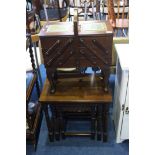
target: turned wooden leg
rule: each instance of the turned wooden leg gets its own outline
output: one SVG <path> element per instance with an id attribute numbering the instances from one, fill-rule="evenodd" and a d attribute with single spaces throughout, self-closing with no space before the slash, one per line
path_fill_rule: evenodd
<path id="1" fill-rule="evenodd" d="M 50 92 L 51 93 L 53 94 L 54 92 L 55 94 L 56 88 L 57 74 L 56 70 L 52 69 L 53 70 L 48 71 L 50 70 L 46 70 L 47 72 L 47 77 L 49 81 L 51 87 Z"/>
<path id="2" fill-rule="evenodd" d="M 108 113 L 109 105 L 105 103 L 104 105 L 103 103 L 103 120 L 102 118 L 103 122 L 103 142 L 107 142 L 108 136 Z"/>
<path id="3" fill-rule="evenodd" d="M 58 128 L 57 115 L 57 111 L 55 106 L 54 105 L 52 106 L 51 107 L 53 120 L 53 124 L 54 136 L 56 140 L 59 140 L 58 134 L 59 136 Z"/>
<path id="4" fill-rule="evenodd" d="M 60 107 L 59 110 L 59 120 L 60 132 L 62 139 L 65 139 L 65 135 L 64 132 L 65 134 L 64 125 L 63 112 L 62 107 Z"/>
<path id="5" fill-rule="evenodd" d="M 56 82 L 55 77 L 55 73 L 52 73 L 51 78 L 50 82 L 51 80 L 51 90 L 50 91 L 52 94 L 55 93 L 56 89 Z"/>
<path id="6" fill-rule="evenodd" d="M 48 133 L 50 141 L 53 141 L 54 139 L 54 134 L 52 130 L 51 121 L 49 115 L 48 108 L 48 104 L 44 104 L 43 107 L 43 108 L 45 115 L 47 125 L 48 131 Z"/>
<path id="7" fill-rule="evenodd" d="M 109 78 L 110 73 L 110 69 L 108 68 L 104 68 L 103 70 L 102 68 L 103 81 L 104 91 L 107 92 L 108 92 Z"/>
<path id="8" fill-rule="evenodd" d="M 53 107 L 52 105 L 48 105 L 50 106 L 51 114 L 52 114 L 51 119 L 51 123 L 52 133 L 53 133 L 51 137 L 51 141 L 54 141 L 54 137 L 55 133 L 54 134 L 55 130 L 54 132 L 55 121 L 55 117 Z"/>
<path id="9" fill-rule="evenodd" d="M 97 105 L 97 140 L 101 140 L 101 133 L 102 133 L 101 131 L 102 127 L 101 129 L 102 123 L 102 106 L 101 105 Z"/>
<path id="10" fill-rule="evenodd" d="M 64 133 L 64 124 L 62 111 L 62 107 L 61 106 L 57 106 L 56 110 L 57 112 L 57 136 L 56 134 L 58 141 L 60 138 L 60 136 L 63 140 L 65 138 Z"/>
<path id="11" fill-rule="evenodd" d="M 59 141 L 60 139 L 60 126 L 59 113 L 59 108 L 55 106 L 54 107 L 54 113 L 56 117 L 55 118 L 55 139 Z"/>
<path id="12" fill-rule="evenodd" d="M 95 130 L 96 131 L 95 127 L 96 117 L 95 106 L 92 106 L 91 109 L 91 139 L 94 140 L 95 138 L 95 132 L 96 134 Z"/>

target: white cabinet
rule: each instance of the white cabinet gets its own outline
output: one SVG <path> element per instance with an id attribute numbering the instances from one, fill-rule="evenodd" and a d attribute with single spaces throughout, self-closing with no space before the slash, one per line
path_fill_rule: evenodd
<path id="1" fill-rule="evenodd" d="M 116 143 L 120 143 L 125 140 L 128 139 L 129 139 L 129 86 L 129 70 L 128 66 L 129 62 L 129 45 L 127 44 L 117 44 L 115 46 L 117 54 L 116 73 L 115 84 L 114 97 L 113 116 L 114 123 L 116 134 Z"/>

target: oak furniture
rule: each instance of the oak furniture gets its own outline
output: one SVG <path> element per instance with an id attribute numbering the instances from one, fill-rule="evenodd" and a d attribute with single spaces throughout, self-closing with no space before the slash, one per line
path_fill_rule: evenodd
<path id="1" fill-rule="evenodd" d="M 61 21 L 65 21 L 67 19 L 68 15 L 69 0 L 51 0 L 53 1 L 49 0 L 34 0 L 33 5 L 35 9 L 35 11 L 39 16 L 41 21 L 58 21 L 56 20 Z"/>
<path id="2" fill-rule="evenodd" d="M 129 0 L 107 0 L 106 6 L 107 4 L 108 8 L 108 18 L 111 24 L 114 29 L 116 36 L 119 30 L 121 31 L 121 35 L 126 37 L 127 36 L 128 36 L 129 20 Z"/>
<path id="3" fill-rule="evenodd" d="M 43 107 L 47 124 L 48 129 L 48 133 L 50 141 L 58 140 L 63 139 L 67 136 L 89 136 L 93 139 L 102 140 L 106 142 L 108 138 L 108 115 L 109 105 L 112 101 L 112 96 L 110 91 L 104 92 L 102 85 L 103 81 L 100 77 L 96 77 L 92 78 L 93 74 L 88 77 L 70 78 L 64 78 L 58 79 L 57 90 L 54 95 L 50 93 L 50 84 L 48 79 L 46 79 L 43 90 L 40 97 L 39 101 L 40 101 Z M 82 119 L 86 118 L 90 120 L 90 131 L 82 131 L 70 132 L 66 130 L 66 125 L 67 117 L 74 116 L 72 115 L 78 112 Z M 83 111 L 87 109 L 87 112 Z M 85 113 L 85 118 L 84 116 Z"/>
<path id="4" fill-rule="evenodd" d="M 107 139 L 107 116 L 108 108 L 107 103 L 111 103 L 111 97 L 108 85 L 108 81 L 110 72 L 110 68 L 112 59 L 112 48 L 113 34 L 111 24 L 107 21 L 78 21 L 78 12 L 76 7 L 74 14 L 74 22 L 56 22 L 54 23 L 48 22 L 44 25 L 39 34 L 40 39 L 42 48 L 43 57 L 47 75 L 47 79 L 43 90 L 40 99 L 40 101 L 43 105 L 49 132 L 49 137 L 52 142 L 55 138 L 58 140 L 68 135 L 90 135 L 94 140 L 97 133 L 97 139 L 100 140 L 103 134 L 103 140 L 106 141 Z M 91 133 L 65 133 L 65 123 L 66 117 L 69 113 L 69 111 L 72 112 L 72 116 L 80 111 L 80 116 L 84 108 L 84 113 L 91 119 Z M 101 74 L 97 75 L 99 79 L 95 81 L 96 77 L 93 73 L 91 77 L 87 78 L 86 77 L 85 71 L 81 71 L 81 68 L 85 68 L 88 67 L 99 67 L 101 70 Z M 75 68 L 74 72 L 65 73 L 61 74 L 57 70 L 61 68 Z M 51 110 L 52 117 L 49 116 L 49 109 Z M 102 131 L 102 123 L 104 127 Z"/>
<path id="5" fill-rule="evenodd" d="M 80 19 L 81 20 L 89 20 L 91 19 L 96 20 L 100 20 L 101 18 L 101 4 L 100 0 L 75 0 L 77 1 L 73 0 L 70 0 L 69 11 L 69 17 L 72 18 L 70 17 L 74 16 L 74 8 L 78 8 L 78 16 L 80 17 L 85 17 Z M 94 17 L 92 18 L 87 18 L 89 17 Z"/>
<path id="6" fill-rule="evenodd" d="M 74 17 L 74 22 L 59 22 L 51 23 L 49 22 L 44 25 L 39 34 L 40 39 L 41 43 L 44 62 L 46 69 L 47 77 L 51 85 L 51 93 L 55 93 L 56 89 L 57 73 L 56 75 L 57 68 L 76 68 L 78 72 L 79 68 L 90 67 L 99 67 L 104 80 L 103 85 L 105 91 L 108 91 L 108 80 L 110 72 L 109 73 L 112 60 L 112 53 L 113 31 L 111 26 L 108 21 L 77 21 L 77 15 L 75 19 Z"/>

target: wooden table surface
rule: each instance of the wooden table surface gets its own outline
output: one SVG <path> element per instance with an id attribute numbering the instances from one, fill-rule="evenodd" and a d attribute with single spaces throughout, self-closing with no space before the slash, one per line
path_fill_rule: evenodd
<path id="1" fill-rule="evenodd" d="M 54 94 L 50 94 L 50 85 L 48 79 L 46 79 L 39 101 L 42 103 L 52 102 L 53 103 L 76 103 L 89 103 L 87 104 L 94 103 L 108 103 L 112 102 L 112 96 L 110 91 L 108 92 L 104 92 L 102 84 L 103 84 L 101 79 L 98 77 L 94 78 L 94 77 L 92 74 L 90 77 L 74 78 L 58 79 L 57 85 L 56 87 L 56 91 Z"/>

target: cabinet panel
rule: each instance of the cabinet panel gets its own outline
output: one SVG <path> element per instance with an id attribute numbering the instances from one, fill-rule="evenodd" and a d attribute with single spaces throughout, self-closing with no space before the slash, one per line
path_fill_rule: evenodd
<path id="1" fill-rule="evenodd" d="M 118 45 L 120 46 L 116 46 L 117 53 L 118 57 L 117 56 L 116 73 L 115 86 L 114 99 L 114 103 L 113 116 L 115 128 L 116 134 L 116 143 L 120 143 L 125 140 L 128 139 L 129 139 L 129 105 L 128 96 L 129 91 L 128 87 L 129 79 L 129 72 L 128 65 L 126 65 L 127 60 L 124 59 L 128 59 L 128 51 L 127 53 L 128 48 L 127 47 L 129 46 L 126 46 L 126 51 L 124 48 L 120 48 L 124 45 Z M 123 54 L 123 58 L 122 56 Z"/>

